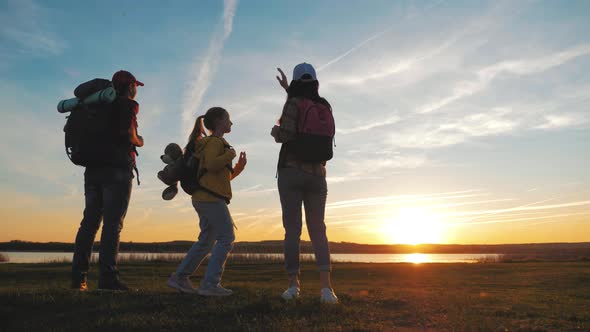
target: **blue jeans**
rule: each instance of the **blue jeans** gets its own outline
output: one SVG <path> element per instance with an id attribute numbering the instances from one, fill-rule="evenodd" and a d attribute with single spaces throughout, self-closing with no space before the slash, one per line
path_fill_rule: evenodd
<path id="1" fill-rule="evenodd" d="M 300 264 L 300 238 L 302 230 L 302 203 L 305 209 L 306 224 L 315 254 L 318 271 L 331 271 L 330 254 L 324 219 L 327 194 L 327 185 L 325 177 L 310 174 L 295 168 L 280 168 L 278 172 L 278 187 L 282 209 L 282 216 L 285 233 L 284 246 L 285 264 L 288 275 L 294 275 L 299 274 Z"/>
<path id="2" fill-rule="evenodd" d="M 101 275 L 117 273 L 117 258 L 119 247 L 120 234 L 128 207 L 131 193 L 133 175 L 129 169 L 106 167 L 99 168 L 87 168 L 84 175 L 85 204 L 84 215 L 77 233 L 72 268 L 73 274 L 84 274 L 88 272 L 91 253 L 96 234 L 100 226 L 101 220 L 104 220 L 100 239 L 99 262 Z"/>
<path id="3" fill-rule="evenodd" d="M 224 269 L 227 258 L 232 248 L 235 239 L 234 224 L 225 201 L 220 200 L 213 202 L 201 202 L 193 201 L 193 205 L 199 216 L 200 220 L 199 224 L 200 232 L 198 239 L 189 250 L 177 269 L 175 274 L 179 277 L 188 277 L 196 270 L 208 254 L 211 252 L 205 276 L 203 281 L 214 286 L 220 282 Z"/>

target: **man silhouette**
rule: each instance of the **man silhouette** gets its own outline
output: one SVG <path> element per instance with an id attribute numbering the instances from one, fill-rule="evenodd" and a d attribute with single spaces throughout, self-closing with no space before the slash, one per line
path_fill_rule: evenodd
<path id="1" fill-rule="evenodd" d="M 98 285 L 99 289 L 124 291 L 129 289 L 119 278 L 117 266 L 117 257 L 119 246 L 120 234 L 130 199 L 133 175 L 132 171 L 135 167 L 136 147 L 143 147 L 143 138 L 137 134 L 137 114 L 140 106 L 134 99 L 137 93 L 137 86 L 144 86 L 130 72 L 121 70 L 114 74 L 112 80 L 113 87 L 117 90 L 117 99 L 111 104 L 93 106 L 99 108 L 97 112 L 108 112 L 106 122 L 109 126 L 105 130 L 105 141 L 100 143 L 100 148 L 96 153 L 104 153 L 105 157 L 100 163 L 87 166 L 84 175 L 85 206 L 83 218 L 76 236 L 72 268 L 72 288 L 82 291 L 88 290 L 87 276 L 93 243 L 102 219 L 103 221 L 102 233 L 100 241 L 99 262 L 100 275 Z"/>

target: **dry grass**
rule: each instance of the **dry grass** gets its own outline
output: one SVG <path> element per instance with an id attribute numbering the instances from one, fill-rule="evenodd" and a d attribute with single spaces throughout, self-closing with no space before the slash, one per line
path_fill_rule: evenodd
<path id="1" fill-rule="evenodd" d="M 122 263 L 121 276 L 135 291 L 127 293 L 96 292 L 98 273 L 96 266 L 92 266 L 89 278 L 90 292 L 82 294 L 69 290 L 70 264 L 0 264 L 0 330 L 15 331 L 107 331 L 164 331 L 333 331 L 590 331 L 590 262 L 539 262 L 500 264 L 375 264 L 334 263 L 333 286 L 342 303 L 334 307 L 319 304 L 319 283 L 315 264 L 305 263 L 302 267 L 302 298 L 294 303 L 286 303 L 279 297 L 287 283 L 284 268 L 279 264 L 257 264 L 229 262 L 223 277 L 223 285 L 236 291 L 232 297 L 217 299 L 177 293 L 166 286 L 166 280 L 176 267 L 176 263 Z M 192 278 L 194 285 L 201 281 L 206 269 L 201 266 Z"/>
<path id="2" fill-rule="evenodd" d="M 492 255 L 487 255 L 489 256 L 482 257 L 477 259 L 476 262 L 479 263 L 483 264 L 498 263 L 504 262 L 504 259 L 505 255 L 496 255 L 498 256 Z"/>
<path id="3" fill-rule="evenodd" d="M 0 262 L 9 262 L 9 260 L 8 256 L 4 255 L 5 254 L 0 253 Z"/>

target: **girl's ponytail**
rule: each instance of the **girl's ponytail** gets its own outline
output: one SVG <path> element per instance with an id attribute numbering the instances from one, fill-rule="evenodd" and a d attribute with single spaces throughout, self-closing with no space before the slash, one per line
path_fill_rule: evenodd
<path id="1" fill-rule="evenodd" d="M 188 142 L 185 148 L 185 151 L 194 152 L 195 150 L 195 144 L 204 137 L 207 136 L 204 128 L 206 128 L 212 131 L 215 130 L 217 123 L 227 112 L 226 110 L 220 107 L 211 107 L 205 114 L 200 116 L 196 119 L 195 124 L 191 133 L 189 137 Z"/>
<path id="2" fill-rule="evenodd" d="M 203 121 L 204 115 L 202 115 L 196 118 L 195 124 L 189 137 L 187 145 L 185 147 L 185 152 L 187 151 L 191 153 L 195 151 L 195 144 L 206 135 L 203 128 Z"/>

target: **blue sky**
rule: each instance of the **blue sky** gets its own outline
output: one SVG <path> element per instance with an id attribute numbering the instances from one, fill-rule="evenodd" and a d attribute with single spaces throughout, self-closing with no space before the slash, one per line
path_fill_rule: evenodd
<path id="1" fill-rule="evenodd" d="M 590 138 L 590 76 L 590 3 L 586 1 L 272 1 L 131 2 L 5 1 L 0 1 L 0 107 L 3 117 L 0 173 L 2 204 L 0 215 L 0 240 L 73 241 L 83 204 L 83 170 L 69 163 L 63 151 L 63 116 L 54 110 L 58 101 L 70 97 L 77 84 L 96 77 L 110 78 L 117 69 L 128 69 L 146 84 L 138 93 L 140 132 L 147 141 L 139 156 L 142 186 L 135 186 L 122 240 L 159 241 L 196 238 L 196 216 L 186 195 L 165 203 L 159 196 L 164 187 L 154 176 L 163 165 L 159 158 L 167 142 L 185 143 L 187 132 L 195 118 L 213 105 L 228 108 L 235 126 L 227 139 L 238 149 L 248 152 L 248 169 L 233 183 L 234 199 L 230 206 L 238 228 L 238 241 L 283 238 L 275 171 L 279 147 L 268 134 L 279 116 L 285 98 L 274 77 L 279 66 L 290 76 L 294 64 L 305 61 L 316 65 L 321 93 L 332 103 L 337 126 L 335 157 L 328 165 L 329 198 L 326 223 L 330 240 L 374 243 L 417 242 L 482 243 L 589 241 L 590 205 Z"/>

